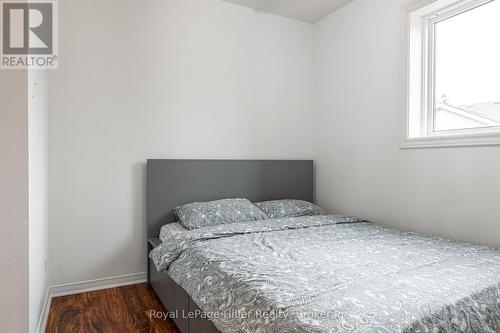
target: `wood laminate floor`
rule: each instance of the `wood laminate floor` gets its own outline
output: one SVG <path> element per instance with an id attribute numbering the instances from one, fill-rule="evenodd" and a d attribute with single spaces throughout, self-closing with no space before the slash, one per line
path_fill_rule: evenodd
<path id="1" fill-rule="evenodd" d="M 158 298 L 152 289 L 147 283 L 133 285 L 53 298 L 51 304 L 45 333 L 121 333 L 134 332 L 141 333 L 145 332 L 152 333 L 180 333 L 171 320 L 154 319 L 149 317 L 149 310 L 166 311 Z"/>

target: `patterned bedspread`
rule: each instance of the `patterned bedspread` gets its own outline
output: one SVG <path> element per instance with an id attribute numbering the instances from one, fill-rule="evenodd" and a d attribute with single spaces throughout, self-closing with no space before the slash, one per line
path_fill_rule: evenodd
<path id="1" fill-rule="evenodd" d="M 230 224 L 190 231 L 172 236 L 151 252 L 150 256 L 159 270 L 167 270 L 174 280 L 183 287 L 198 305 L 210 317 L 221 332 L 427 332 L 431 333 L 454 332 L 500 332 L 500 251 L 484 247 L 433 237 L 429 237 L 382 227 L 360 219 L 341 216 L 327 215 Z"/>

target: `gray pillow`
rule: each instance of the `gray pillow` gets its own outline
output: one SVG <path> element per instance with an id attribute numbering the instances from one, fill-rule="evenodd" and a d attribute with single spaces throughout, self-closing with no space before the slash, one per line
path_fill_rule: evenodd
<path id="1" fill-rule="evenodd" d="M 290 217 L 309 216 L 318 215 L 326 215 L 327 213 L 321 208 L 307 201 L 287 199 L 283 200 L 267 201 L 254 204 L 260 209 L 271 219 L 283 218 Z"/>
<path id="2" fill-rule="evenodd" d="M 247 199 L 225 199 L 221 200 L 206 202 L 197 202 L 175 207 L 175 213 L 179 219 L 181 224 L 188 229 L 195 229 L 233 223 L 252 221 L 263 220 L 267 219 L 267 215 L 258 208 Z"/>

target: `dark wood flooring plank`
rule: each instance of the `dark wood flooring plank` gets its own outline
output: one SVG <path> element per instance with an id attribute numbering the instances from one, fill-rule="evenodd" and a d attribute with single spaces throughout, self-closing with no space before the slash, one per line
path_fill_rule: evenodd
<path id="1" fill-rule="evenodd" d="M 147 283 L 134 285 L 53 298 L 51 304 L 45 333 L 122 333 L 126 332 L 135 333 L 180 333 L 172 321 L 149 318 L 149 310 L 166 311 L 151 287 Z"/>

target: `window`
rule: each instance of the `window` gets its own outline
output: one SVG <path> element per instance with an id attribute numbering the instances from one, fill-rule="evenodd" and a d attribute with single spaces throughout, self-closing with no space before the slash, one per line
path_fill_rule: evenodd
<path id="1" fill-rule="evenodd" d="M 474 0 L 455 1 L 450 0 L 424 1 L 420 0 L 405 9 L 408 35 L 406 65 L 406 75 L 404 79 L 405 93 L 405 114 L 403 126 L 403 147 L 431 146 L 500 144 L 500 0 Z"/>

